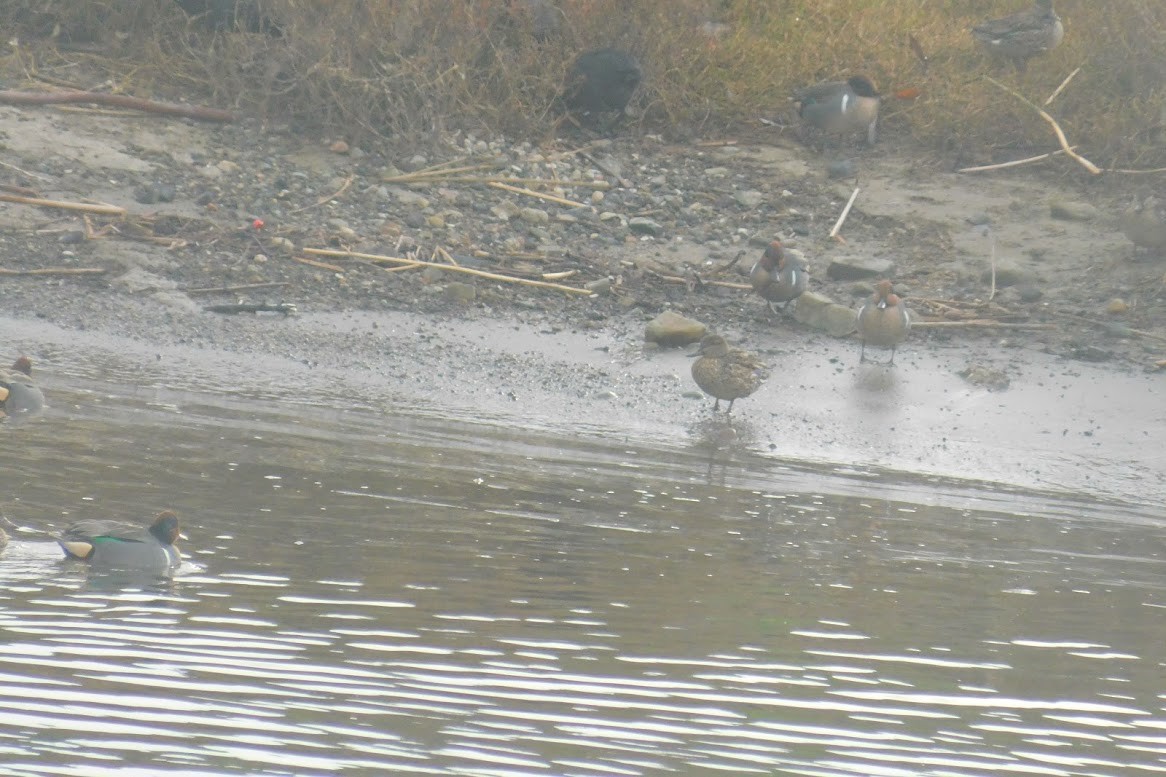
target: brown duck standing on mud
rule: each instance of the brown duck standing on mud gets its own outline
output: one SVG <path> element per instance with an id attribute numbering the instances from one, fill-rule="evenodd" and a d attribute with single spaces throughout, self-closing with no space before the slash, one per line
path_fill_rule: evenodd
<path id="1" fill-rule="evenodd" d="M 808 270 L 804 261 L 799 257 L 787 255 L 780 241 L 774 240 L 769 245 L 760 259 L 755 263 L 750 273 L 750 282 L 755 292 L 765 299 L 771 311 L 776 312 L 772 304 L 776 302 L 784 303 L 783 311 L 787 308 L 790 302 L 806 291 L 808 280 Z"/>
<path id="2" fill-rule="evenodd" d="M 761 382 L 761 372 L 765 368 L 755 355 L 741 349 L 731 348 L 722 336 L 708 333 L 701 341 L 697 360 L 693 363 L 691 371 L 694 380 L 703 392 L 715 398 L 714 411 L 719 410 L 719 401 L 724 400 L 729 402 L 727 413 L 731 411 L 735 399 L 748 396 L 755 392 Z"/>
<path id="3" fill-rule="evenodd" d="M 31 361 L 26 355 L 17 358 L 10 370 L 0 369 L 0 418 L 22 414 L 35 414 L 44 408 L 44 395 L 35 383 L 31 375 L 32 366 Z"/>
<path id="4" fill-rule="evenodd" d="M 1033 8 L 998 19 L 988 20 L 974 26 L 972 33 L 985 49 L 994 54 L 1011 60 L 1018 71 L 1025 72 L 1028 59 L 1043 54 L 1061 43 L 1064 32 L 1062 22 L 1053 9 L 1053 0 L 1036 0 Z"/>
<path id="5" fill-rule="evenodd" d="M 1166 202 L 1152 195 L 1140 201 L 1135 202 L 1134 206 L 1123 215 L 1122 220 L 1123 232 L 1136 246 L 1158 254 L 1166 254 Z"/>
<path id="6" fill-rule="evenodd" d="M 910 317 L 905 304 L 893 291 L 892 281 L 884 279 L 876 283 L 874 295 L 863 305 L 858 315 L 858 330 L 862 340 L 862 347 L 860 353 L 860 363 L 865 361 L 865 348 L 867 344 L 892 348 L 889 364 L 893 364 L 896 346 L 905 339 L 910 329 Z"/>

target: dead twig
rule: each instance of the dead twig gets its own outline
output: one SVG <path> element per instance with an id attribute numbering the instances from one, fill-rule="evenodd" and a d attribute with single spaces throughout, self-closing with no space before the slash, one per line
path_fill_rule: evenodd
<path id="1" fill-rule="evenodd" d="M 280 287 L 290 285 L 286 282 L 260 282 L 258 283 L 253 283 L 214 287 L 188 288 L 179 290 L 187 294 L 233 293 L 238 291 Z"/>
<path id="2" fill-rule="evenodd" d="M 1080 71 L 1082 67 L 1078 67 L 1072 71 L 1050 95 L 1045 101 L 1044 105 L 1050 105 L 1061 92 L 1066 88 L 1069 83 Z"/>
<path id="3" fill-rule="evenodd" d="M 0 276 L 63 276 L 96 275 L 103 274 L 109 271 L 105 268 L 58 268 L 45 268 L 25 270 L 16 270 L 4 268 L 0 268 Z"/>
<path id="4" fill-rule="evenodd" d="M 849 213 L 860 191 L 860 187 L 856 187 L 853 191 L 841 214 L 830 232 L 829 237 L 833 238 L 837 236 Z"/>
<path id="5" fill-rule="evenodd" d="M 539 192 L 526 188 L 512 186 L 496 181 L 492 181 L 486 184 L 492 188 L 494 188 L 521 194 L 572 207 L 583 208 L 587 207 L 587 204 Z"/>
<path id="6" fill-rule="evenodd" d="M 1004 322 L 988 319 L 973 319 L 975 320 L 951 321 L 912 321 L 911 328 L 996 328 L 1018 330 L 1027 330 L 1040 331 L 1057 329 L 1054 324 L 1037 324 Z"/>
<path id="7" fill-rule="evenodd" d="M 1015 90 L 988 76 L 984 76 L 987 81 L 1015 97 L 1038 113 L 1053 129 L 1063 151 L 1092 174 L 1097 175 L 1103 171 L 1090 161 L 1074 151 L 1057 121 L 1048 113 Z"/>
<path id="8" fill-rule="evenodd" d="M 1051 152 L 1018 160 L 988 165 L 957 169 L 956 172 L 963 173 L 978 172 L 996 170 L 1019 166 L 1043 160 L 1057 155 L 1064 154 L 1065 150 L 1057 150 Z"/>
<path id="9" fill-rule="evenodd" d="M 593 296 L 593 292 L 585 289 L 553 283 L 531 280 L 454 265 L 444 264 L 404 258 L 329 249 L 304 249 L 305 253 L 320 256 L 343 258 L 349 257 L 363 259 L 374 262 L 385 262 L 402 265 L 432 267 L 449 272 L 457 272 L 493 280 L 562 291 L 569 293 Z"/>
<path id="10" fill-rule="evenodd" d="M 338 273 L 344 273 L 344 268 L 340 266 L 310 259 L 303 257 L 292 257 L 293 260 L 303 264 Z"/>
<path id="11" fill-rule="evenodd" d="M 31 105 L 81 103 L 108 105 L 164 115 L 179 116 L 196 120 L 219 122 L 234 122 L 234 115 L 227 111 L 201 106 L 193 106 L 159 102 L 131 96 L 75 90 L 62 92 L 41 92 L 37 93 L 3 90 L 0 94 L 0 104 Z"/>
<path id="12" fill-rule="evenodd" d="M 996 292 L 996 243 L 994 233 L 990 233 L 990 293 L 987 301 L 990 302 L 994 299 Z"/>
<path id="13" fill-rule="evenodd" d="M 126 209 L 116 206 L 72 202 L 4 194 L 0 194 L 0 201 L 10 202 L 34 206 L 84 212 L 102 215 L 125 217 L 127 213 Z"/>
<path id="14" fill-rule="evenodd" d="M 351 185 L 355 179 L 354 173 L 347 178 L 338 190 L 317 200 L 315 203 L 292 210 L 291 213 L 297 213 L 320 206 L 331 200 L 335 199 L 342 195 Z"/>

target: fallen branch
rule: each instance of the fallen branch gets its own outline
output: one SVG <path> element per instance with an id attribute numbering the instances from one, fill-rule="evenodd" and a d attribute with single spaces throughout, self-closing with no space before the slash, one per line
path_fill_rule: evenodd
<path id="1" fill-rule="evenodd" d="M 1052 330 L 1058 328 L 1052 324 L 1037 324 L 1004 322 L 987 319 L 976 319 L 963 321 L 912 321 L 911 328 L 998 328 L 1018 330 Z"/>
<path id="2" fill-rule="evenodd" d="M 303 252 L 313 255 L 340 258 L 356 258 L 376 262 L 385 262 L 413 267 L 419 266 L 436 268 L 449 272 L 456 272 L 499 281 L 543 288 L 548 288 L 575 294 L 594 296 L 593 292 L 585 289 L 553 283 L 531 280 L 459 266 L 404 258 L 329 249 L 308 249 Z"/>
<path id="3" fill-rule="evenodd" d="M 537 192 L 531 189 L 512 186 L 498 181 L 491 181 L 487 185 L 494 188 L 521 194 L 572 207 L 585 208 L 586 204 L 570 200 L 553 195 Z"/>
<path id="4" fill-rule="evenodd" d="M 62 276 L 95 275 L 103 274 L 109 271 L 105 268 L 47 268 L 24 270 L 17 270 L 0 268 L 0 276 Z"/>
<path id="5" fill-rule="evenodd" d="M 834 226 L 830 232 L 829 237 L 833 238 L 837 236 L 849 213 L 860 191 L 860 187 L 856 187 L 852 193 L 847 203 Z"/>
<path id="6" fill-rule="evenodd" d="M 1018 99 L 1038 113 L 1053 129 L 1061 146 L 1065 153 L 1094 175 L 1102 174 L 1102 170 L 1085 158 L 1074 151 L 1061 128 L 1054 118 L 1048 113 L 1015 90 L 988 76 L 984 76 L 989 82 Z"/>
<path id="7" fill-rule="evenodd" d="M 116 206 L 71 202 L 4 194 L 0 194 L 0 201 L 31 205 L 41 207 L 87 212 L 96 214 L 123 217 L 127 214 L 126 209 Z"/>
<path id="8" fill-rule="evenodd" d="M 439 169 L 440 166 L 412 172 L 382 177 L 382 182 L 392 183 L 426 182 L 432 180 L 446 179 L 457 173 L 494 168 L 498 166 L 492 163 L 483 163 L 472 165 Z"/>
<path id="9" fill-rule="evenodd" d="M 233 122 L 235 117 L 230 113 L 219 109 L 159 102 L 130 96 L 84 91 L 49 92 L 34 93 L 9 90 L 2 90 L 0 94 L 0 103 L 16 105 L 30 105 L 80 103 L 107 105 L 166 115 L 171 115 L 205 121 L 222 122 Z"/>
<path id="10" fill-rule="evenodd" d="M 1082 67 L 1078 67 L 1070 73 L 1044 102 L 1044 105 L 1050 105 L 1061 92 L 1066 88 L 1069 83 L 1080 71 Z"/>
<path id="11" fill-rule="evenodd" d="M 1058 150 L 1043 154 L 1018 160 L 988 165 L 966 168 L 957 169 L 956 172 L 961 173 L 966 173 L 996 170 L 1019 166 L 1050 158 L 1057 155 L 1064 154 L 1065 150 Z"/>
<path id="12" fill-rule="evenodd" d="M 509 184 L 520 184 L 530 186 L 552 186 L 566 188 L 587 188 L 605 191 L 614 188 L 610 182 L 602 180 L 571 180 L 531 178 L 505 178 L 478 176 L 456 176 L 445 180 L 449 183 L 490 183 L 495 182 Z"/>
<path id="13" fill-rule="evenodd" d="M 228 286 L 210 287 L 178 289 L 187 294 L 233 293 L 239 291 L 267 288 L 282 287 L 290 284 L 286 282 L 260 282 L 256 283 L 241 284 Z"/>

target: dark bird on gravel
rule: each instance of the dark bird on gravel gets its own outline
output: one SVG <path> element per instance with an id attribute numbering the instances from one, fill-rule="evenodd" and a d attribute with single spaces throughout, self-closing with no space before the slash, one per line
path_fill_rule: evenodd
<path id="1" fill-rule="evenodd" d="M 755 292 L 766 300 L 771 312 L 775 312 L 773 303 L 784 303 L 783 311 L 787 308 L 790 302 L 806 291 L 808 280 L 808 269 L 803 259 L 786 253 L 780 241 L 774 240 L 768 246 L 761 257 L 754 265 L 750 273 L 750 282 Z"/>
<path id="2" fill-rule="evenodd" d="M 722 336 L 715 334 L 706 334 L 701 342 L 697 357 L 691 369 L 693 379 L 705 394 L 715 397 L 714 412 L 719 410 L 719 401 L 725 400 L 729 402 L 727 413 L 731 411 L 735 399 L 749 396 L 759 387 L 765 367 L 754 354 L 737 348 L 731 348 Z"/>
<path id="3" fill-rule="evenodd" d="M 889 363 L 893 365 L 896 346 L 905 339 L 911 328 L 910 315 L 905 304 L 893 291 L 893 286 L 890 280 L 883 279 L 876 284 L 874 293 L 859 311 L 857 322 L 858 330 L 862 340 L 862 347 L 860 353 L 860 363 L 865 361 L 865 348 L 867 344 L 892 348 Z"/>
<path id="4" fill-rule="evenodd" d="M 877 122 L 881 99 L 872 80 L 865 75 L 855 75 L 846 81 L 826 82 L 805 87 L 795 91 L 793 100 L 799 104 L 799 116 L 810 125 L 829 135 L 841 135 L 862 130 L 867 133 L 867 144 L 874 145 L 877 133 Z"/>
<path id="5" fill-rule="evenodd" d="M 25 414 L 36 414 L 44 408 L 44 398 L 43 394 L 32 378 L 32 361 L 26 356 L 19 356 L 9 370 L 0 369 L 0 418 Z"/>
<path id="6" fill-rule="evenodd" d="M 172 570 L 181 564 L 181 556 L 175 544 L 180 536 L 179 519 L 173 511 L 163 511 L 157 515 L 153 523 L 145 528 L 135 524 L 109 520 L 84 520 L 70 525 L 56 538 L 67 558 L 89 562 L 92 566 L 107 569 L 135 570 L 161 572 Z"/>
<path id="7" fill-rule="evenodd" d="M 1017 69 L 1022 72 L 1026 69 L 1028 59 L 1043 54 L 1061 43 L 1064 32 L 1062 22 L 1053 9 L 1053 0 L 1037 0 L 1031 9 L 997 19 L 985 21 L 973 27 L 972 34 L 981 45 L 991 53 L 1011 60 Z"/>
<path id="8" fill-rule="evenodd" d="M 560 98 L 562 106 L 568 111 L 583 119 L 595 122 L 600 114 L 614 112 L 618 114 L 612 125 L 623 119 L 628 103 L 642 79 L 642 69 L 635 57 L 625 51 L 614 48 L 601 48 L 587 51 L 579 55 L 569 69 Z"/>

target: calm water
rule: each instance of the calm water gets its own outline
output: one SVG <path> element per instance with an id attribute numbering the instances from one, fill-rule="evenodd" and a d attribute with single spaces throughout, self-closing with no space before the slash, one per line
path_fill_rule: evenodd
<path id="1" fill-rule="evenodd" d="M 0 558 L 0 775 L 325 775 L 331 774 L 572 775 L 727 774 L 872 775 L 1118 775 L 1166 773 L 1166 521 L 1152 509 L 874 472 L 810 467 L 752 453 L 747 439 L 718 451 L 716 428 L 696 427 L 690 439 L 659 445 L 568 438 L 405 415 L 353 413 L 120 387 L 59 398 L 51 416 L 20 428 L 0 428 L 4 450 L 0 498 L 13 521 L 34 530 L 92 515 L 123 513 L 143 522 L 164 506 L 184 515 L 188 565 L 170 582 L 94 576 L 63 560 L 43 533 L 22 532 Z"/>

